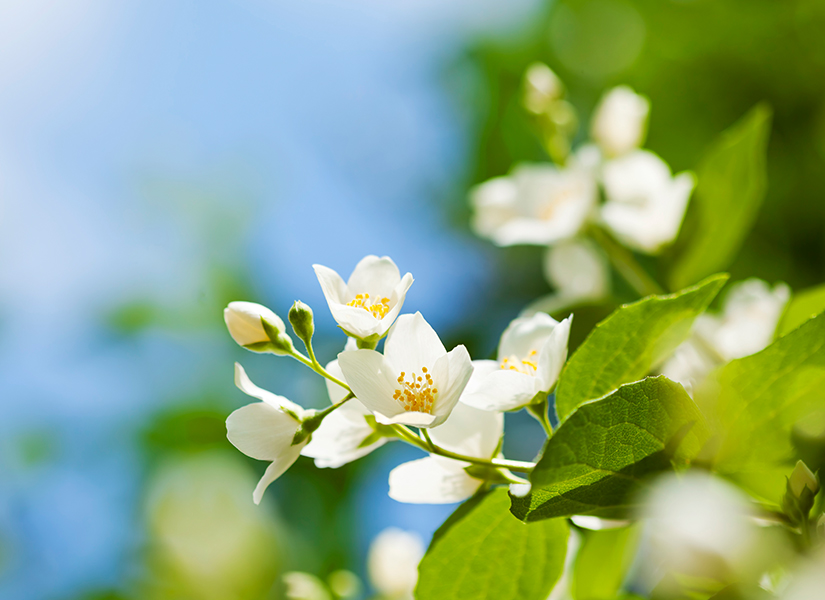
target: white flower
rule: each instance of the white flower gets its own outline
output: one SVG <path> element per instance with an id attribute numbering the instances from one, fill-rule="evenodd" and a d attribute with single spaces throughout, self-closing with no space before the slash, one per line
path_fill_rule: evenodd
<path id="1" fill-rule="evenodd" d="M 367 558 L 367 568 L 371 584 L 381 597 L 394 600 L 412 600 L 418 576 L 418 565 L 425 552 L 423 540 L 418 534 L 391 527 L 384 530 L 375 537 L 370 546 Z"/>
<path id="2" fill-rule="evenodd" d="M 241 407 L 229 415 L 226 422 L 228 440 L 239 450 L 250 457 L 271 462 L 253 493 L 254 504 L 259 504 L 266 488 L 281 475 L 296 461 L 307 441 L 292 445 L 293 439 L 303 418 L 312 413 L 285 398 L 272 393 L 253 384 L 241 366 L 235 363 L 235 384 L 242 392 L 261 401 Z"/>
<path id="3" fill-rule="evenodd" d="M 456 404 L 472 373 L 472 363 L 465 347 L 461 344 L 448 353 L 435 332 L 418 312 L 413 315 L 402 315 L 389 331 L 383 355 L 373 350 L 364 349 L 339 353 L 339 363 L 347 381 L 357 398 L 374 413 L 378 422 L 384 424 L 398 423 L 420 427 L 435 427 L 445 421 Z"/>
<path id="4" fill-rule="evenodd" d="M 280 336 L 289 339 L 285 332 L 285 325 L 281 318 L 268 308 L 260 304 L 243 301 L 232 301 L 224 310 L 224 319 L 230 334 L 237 344 L 245 347 L 256 344 L 266 343 L 271 341 L 262 324 L 263 319 L 277 331 Z"/>
<path id="5" fill-rule="evenodd" d="M 530 65 L 524 74 L 524 104 L 527 109 L 535 114 L 539 114 L 545 111 L 553 102 L 562 98 L 564 94 L 564 85 L 554 72 L 545 64 L 537 62 Z"/>
<path id="6" fill-rule="evenodd" d="M 358 400 L 353 398 L 325 417 L 320 426 L 312 435 L 312 440 L 304 448 L 300 454 L 315 459 L 315 465 L 320 468 L 337 468 L 364 456 L 392 439 L 385 437 L 379 437 L 370 443 L 362 446 L 363 442 L 376 432 L 368 420 L 376 421 L 370 411 Z M 332 404 L 339 402 L 348 394 L 346 389 L 326 379 L 327 390 Z M 335 377 L 346 380 L 337 359 L 326 365 L 326 370 Z M 350 337 L 345 350 L 356 350 L 355 342 Z"/>
<path id="7" fill-rule="evenodd" d="M 474 494 L 483 482 L 467 474 L 465 470 L 469 463 L 434 455 L 404 463 L 392 470 L 389 476 L 389 496 L 399 502 L 437 504 L 461 502 Z M 475 409 L 461 402 L 455 408 L 450 418 L 442 425 L 430 430 L 430 438 L 437 446 L 463 455 L 490 460 L 497 454 L 503 432 L 504 422 L 502 413 Z"/>
<path id="8" fill-rule="evenodd" d="M 550 391 L 555 384 L 567 357 L 567 347 L 572 316 L 558 323 L 546 313 L 537 313 L 530 317 L 521 317 L 512 321 L 503 334 L 499 344 L 497 360 L 478 360 L 473 362 L 475 372 L 460 401 L 476 408 L 489 411 L 505 411 L 518 409 L 529 403 L 537 394 Z"/>
<path id="9" fill-rule="evenodd" d="M 606 163 L 603 170 L 603 181 L 607 202 L 601 207 L 601 218 L 618 239 L 631 248 L 650 254 L 660 251 L 662 247 L 675 239 L 680 229 L 689 198 L 695 184 L 694 176 L 686 171 L 672 177 L 668 165 L 656 155 L 647 151 L 637 151 Z"/>
<path id="10" fill-rule="evenodd" d="M 557 295 L 569 300 L 593 300 L 603 298 L 610 292 L 610 275 L 609 266 L 603 254 L 593 242 L 587 239 L 577 238 L 547 248 L 544 258 L 544 273 L 547 280 L 556 290 Z"/>
<path id="11" fill-rule="evenodd" d="M 547 245 L 575 236 L 583 227 L 594 209 L 596 198 L 595 180 L 589 170 L 575 166 L 562 170 L 548 164 L 525 164 L 515 168 L 510 175 L 492 179 L 475 187 L 471 192 L 471 199 L 474 209 L 472 227 L 479 236 L 488 238 L 500 246 L 520 244 Z"/>
<path id="12" fill-rule="evenodd" d="M 647 120 L 650 106 L 646 98 L 637 94 L 628 86 L 618 86 L 605 94 L 600 101 L 591 124 L 591 136 L 609 156 L 619 156 L 640 147 L 646 133 Z"/>
<path id="13" fill-rule="evenodd" d="M 725 297 L 721 314 L 705 313 L 696 319 L 691 337 L 679 346 L 661 369 L 661 373 L 671 379 L 680 383 L 690 392 L 696 388 L 714 368 L 731 360 L 744 357 L 762 350 L 770 344 L 785 306 L 790 296 L 790 289 L 783 283 L 778 283 L 772 288 L 764 281 L 753 278 L 733 285 Z"/>
<path id="14" fill-rule="evenodd" d="M 317 277 L 333 317 L 338 324 L 348 335 L 363 339 L 373 336 L 383 337 L 400 312 L 407 292 L 413 281 L 412 275 L 408 272 L 402 279 L 398 268 L 390 258 L 368 255 L 357 264 L 346 284 L 338 273 L 322 265 L 313 265 Z"/>
<path id="15" fill-rule="evenodd" d="M 283 573 L 283 579 L 286 589 L 286 598 L 289 600 L 332 600 L 332 596 L 322 581 L 316 576 L 309 573 L 295 571 Z"/>
<path id="16" fill-rule="evenodd" d="M 704 472 L 691 471 L 683 474 L 664 475 L 654 483 L 644 504 L 642 516 L 647 518 L 646 529 L 649 535 L 654 555 L 664 563 L 665 568 L 688 574 L 711 576 L 719 569 L 737 568 L 747 561 L 756 539 L 757 529 L 752 520 L 750 502 L 739 490 L 722 480 Z M 656 561 L 648 561 L 650 569 L 657 571 L 656 576 L 661 577 Z"/>

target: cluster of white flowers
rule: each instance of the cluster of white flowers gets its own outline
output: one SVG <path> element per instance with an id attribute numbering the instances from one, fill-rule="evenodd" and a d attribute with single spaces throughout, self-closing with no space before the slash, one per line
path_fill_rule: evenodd
<path id="1" fill-rule="evenodd" d="M 292 356 L 325 377 L 331 405 L 322 411 L 307 409 L 253 384 L 242 367 L 236 363 L 235 383 L 242 392 L 260 401 L 235 410 L 227 420 L 228 440 L 247 456 L 271 462 L 252 497 L 259 504 L 267 486 L 285 472 L 301 454 L 315 459 L 316 466 L 336 468 L 364 456 L 389 441 L 399 438 L 428 452 L 429 456 L 397 466 L 389 476 L 390 496 L 398 501 L 416 503 L 449 503 L 462 501 L 477 491 L 492 471 L 500 481 L 519 481 L 508 469 L 530 470 L 527 465 L 499 458 L 504 423 L 502 413 L 544 401 L 555 385 L 566 359 L 571 317 L 559 323 L 544 313 L 514 320 L 501 337 L 497 360 L 473 361 L 462 344 L 448 352 L 437 335 L 420 313 L 399 315 L 412 280 L 410 273 L 403 277 L 390 257 L 367 256 L 358 264 L 346 284 L 335 271 L 316 264 L 314 268 L 334 319 L 350 339 L 337 358 L 323 367 L 316 361 L 312 347 L 313 318 L 310 308 L 297 301 L 288 315 L 291 325 L 307 347 L 308 357 L 296 350 L 282 320 L 264 306 L 246 302 L 232 302 L 225 310 L 225 321 L 233 339 L 249 350 Z M 383 353 L 374 349 L 384 335 Z"/>
<path id="2" fill-rule="evenodd" d="M 657 254 L 677 237 L 695 183 L 693 175 L 687 171 L 673 176 L 667 163 L 654 153 L 641 149 L 646 133 L 650 102 L 627 86 L 619 86 L 607 92 L 600 101 L 591 122 L 590 141 L 571 153 L 563 164 L 538 163 L 516 165 L 509 175 L 494 178 L 475 187 L 470 193 L 474 211 L 472 226 L 476 233 L 500 246 L 523 244 L 546 246 L 545 273 L 557 292 L 556 299 L 540 309 L 554 308 L 604 297 L 609 289 L 609 271 L 604 253 L 587 238 L 594 228 L 602 228 L 627 247 L 646 254 Z M 536 96 L 545 97 L 544 88 L 552 88 L 557 99 L 563 86 L 545 65 L 535 65 L 527 71 L 525 103 L 528 112 L 536 112 Z M 558 105 L 548 102 L 546 110 Z"/>

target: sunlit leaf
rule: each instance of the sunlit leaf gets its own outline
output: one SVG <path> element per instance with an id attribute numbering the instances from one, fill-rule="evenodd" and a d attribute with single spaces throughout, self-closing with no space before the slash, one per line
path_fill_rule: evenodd
<path id="1" fill-rule="evenodd" d="M 776 336 L 782 336 L 792 331 L 814 316 L 825 311 L 825 284 L 794 293 L 785 310 L 777 327 Z"/>
<path id="2" fill-rule="evenodd" d="M 574 600 L 615 600 L 634 557 L 640 533 L 638 527 L 622 527 L 618 528 L 583 532 L 584 539 L 578 552 L 573 570 L 572 593 Z"/>

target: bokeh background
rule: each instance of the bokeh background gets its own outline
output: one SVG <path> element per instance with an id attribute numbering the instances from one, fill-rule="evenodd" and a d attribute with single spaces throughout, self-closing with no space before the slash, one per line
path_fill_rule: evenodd
<path id="1" fill-rule="evenodd" d="M 317 261 L 346 275 L 364 254 L 387 254 L 416 278 L 404 308 L 422 311 L 449 346 L 464 342 L 477 358 L 493 352 L 500 331 L 527 302 L 550 290 L 542 275 L 539 248 L 496 249 L 470 235 L 466 194 L 469 185 L 506 172 L 518 160 L 546 160 L 517 99 L 520 78 L 528 63 L 543 59 L 562 77 L 584 121 L 606 87 L 625 82 L 650 98 L 652 107 L 647 146 L 679 170 L 692 168 L 713 138 L 760 100 L 770 102 L 775 114 L 768 155 L 769 191 L 757 224 L 732 269 L 734 277 L 757 276 L 799 289 L 825 281 L 825 5 L 821 0 L 486 0 L 138 2 L 0 0 L 0 599 L 279 598 L 281 572 L 298 569 L 323 576 L 342 567 L 362 574 L 368 542 L 387 525 L 419 532 L 426 540 L 454 507 L 401 505 L 386 497 L 388 471 L 418 453 L 394 443 L 361 461 L 337 470 L 318 470 L 305 458 L 271 487 L 261 507 L 252 505 L 251 492 L 265 465 L 242 456 L 225 440 L 224 417 L 249 400 L 232 386 L 233 361 L 241 360 L 256 383 L 310 407 L 326 403 L 323 385 L 293 361 L 245 353 L 226 335 L 220 312 L 229 300 L 245 299 L 264 303 L 283 315 L 296 298 L 316 308 L 319 357 L 330 360 L 343 346 L 310 267 Z M 517 415 L 508 417 L 507 456 L 530 459 L 542 439 L 536 425 Z"/>

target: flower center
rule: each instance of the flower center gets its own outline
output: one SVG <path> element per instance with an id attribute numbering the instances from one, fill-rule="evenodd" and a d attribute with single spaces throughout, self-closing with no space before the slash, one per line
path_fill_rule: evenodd
<path id="1" fill-rule="evenodd" d="M 406 373 L 402 371 L 397 379 L 401 387 L 396 389 L 394 393 L 393 398 L 400 402 L 406 411 L 419 412 L 432 414 L 433 405 L 438 391 L 434 386 L 434 382 L 426 367 L 422 367 L 422 375 L 417 375 L 415 372 L 411 373 L 409 381 L 406 380 Z"/>
<path id="2" fill-rule="evenodd" d="M 500 368 L 506 370 L 511 370 L 534 376 L 537 371 L 537 361 L 538 351 L 534 350 L 531 350 L 525 359 L 519 359 L 513 355 L 504 358 L 500 364 Z"/>
<path id="3" fill-rule="evenodd" d="M 370 295 L 367 293 L 355 295 L 355 299 L 347 303 L 347 306 L 351 306 L 364 309 L 371 313 L 376 319 L 382 319 L 389 311 L 389 298 L 383 298 L 379 301 L 374 303 L 370 303 Z"/>

